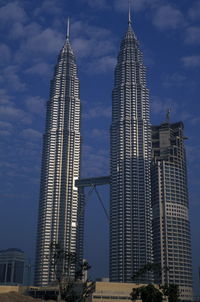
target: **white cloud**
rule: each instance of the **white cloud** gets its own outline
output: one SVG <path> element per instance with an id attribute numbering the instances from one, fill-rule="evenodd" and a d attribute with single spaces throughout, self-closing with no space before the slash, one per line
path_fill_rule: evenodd
<path id="1" fill-rule="evenodd" d="M 91 74 L 97 74 L 106 73 L 110 71 L 113 72 L 117 62 L 116 58 L 111 56 L 106 56 L 94 60 L 89 63 L 87 71 Z"/>
<path id="2" fill-rule="evenodd" d="M 42 137 L 42 133 L 36 130 L 29 128 L 27 129 L 25 129 L 21 131 L 21 136 L 27 139 L 32 140 L 37 140 L 41 138 Z"/>
<path id="3" fill-rule="evenodd" d="M 0 125 L 8 126 L 8 128 L 10 124 L 9 121 L 12 123 L 18 121 L 23 124 L 30 124 L 32 121 L 29 115 L 25 111 L 21 109 L 16 107 L 14 102 L 12 101 L 12 97 L 8 95 L 5 89 L 0 89 L 0 116 L 1 120 L 2 120 Z"/>
<path id="4" fill-rule="evenodd" d="M 19 66 L 15 65 L 10 65 L 3 69 L 2 74 L 0 77 L 0 82 L 2 82 L 7 85 L 10 89 L 17 91 L 24 91 L 26 87 L 26 85 L 25 83 L 21 81 L 19 74 L 18 75 Z"/>
<path id="5" fill-rule="evenodd" d="M 26 124 L 27 125 L 32 124 L 32 120 L 30 116 L 25 113 L 24 119 L 23 117 L 20 121 L 21 124 Z"/>
<path id="6" fill-rule="evenodd" d="M 11 51 L 9 47 L 5 44 L 0 44 L 0 63 L 1 65 L 8 64 L 11 58 Z"/>
<path id="7" fill-rule="evenodd" d="M 196 1 L 193 6 L 189 9 L 189 17 L 194 20 L 196 20 L 197 18 L 197 21 L 200 17 L 200 1 Z"/>
<path id="8" fill-rule="evenodd" d="M 26 21 L 27 20 L 27 16 L 25 10 L 20 6 L 18 1 L 13 1 L 15 2 L 10 2 L 0 8 L 0 22 L 2 25 L 9 24 L 13 24 L 14 22 L 18 22 L 22 23 Z"/>
<path id="9" fill-rule="evenodd" d="M 36 114 L 42 114 L 43 116 L 44 112 L 44 111 L 46 100 L 42 98 L 39 96 L 35 96 L 33 97 L 28 97 L 25 101 L 26 106 L 29 111 Z"/>
<path id="10" fill-rule="evenodd" d="M 81 0 L 84 2 L 88 4 L 91 8 L 102 9 L 108 8 L 108 3 L 107 5 L 106 0 Z"/>
<path id="11" fill-rule="evenodd" d="M 140 11 L 144 9 L 148 9 L 149 7 L 152 8 L 156 7 L 160 2 L 160 0 L 133 0 L 133 4 L 132 4 L 134 9 L 137 11 Z"/>
<path id="12" fill-rule="evenodd" d="M 26 114 L 25 113 L 23 110 L 13 107 L 7 106 L 2 105 L 1 107 L 0 105 L 0 116 L 3 120 L 4 119 L 12 121 L 14 118 L 14 120 L 19 119 L 20 119 L 24 118 Z"/>
<path id="13" fill-rule="evenodd" d="M 64 43 L 62 34 L 53 29 L 49 28 L 45 28 L 47 29 L 42 30 L 39 34 L 28 37 L 28 38 L 24 45 L 22 45 L 22 50 L 23 48 L 25 52 L 34 53 L 39 54 L 37 53 L 44 54 L 55 54 L 60 50 L 62 45 Z"/>
<path id="14" fill-rule="evenodd" d="M 184 18 L 182 13 L 177 9 L 167 4 L 168 5 L 163 5 L 158 8 L 155 12 L 153 18 L 153 23 L 157 28 L 161 30 L 168 29 L 175 29 L 183 25 L 184 23 Z"/>
<path id="15" fill-rule="evenodd" d="M 0 166 L 1 168 L 5 167 L 8 168 L 12 168 L 14 164 L 12 163 L 7 162 L 3 161 L 4 162 L 0 161 Z"/>
<path id="16" fill-rule="evenodd" d="M 96 57 L 105 56 L 111 53 L 116 50 L 115 43 L 115 39 L 113 36 L 112 32 L 104 28 L 90 25 L 81 21 L 78 21 L 72 24 L 72 36 L 74 36 L 75 37 L 72 42 L 74 48 L 79 57 L 85 57 L 89 56 L 92 57 Z"/>
<path id="17" fill-rule="evenodd" d="M 57 55 L 64 43 L 64 37 L 61 32 L 51 28 L 43 28 L 37 23 L 33 22 L 27 25 L 21 24 L 13 24 L 14 28 L 10 30 L 9 37 L 13 39 L 18 39 L 20 43 L 18 49 L 14 55 L 14 59 L 16 63 L 20 65 L 26 62 L 36 62 L 37 66 L 30 71 L 30 73 L 40 74 L 44 74 L 49 71 L 49 69 L 46 62 L 43 62 L 44 57 L 47 58 L 52 55 Z"/>
<path id="18" fill-rule="evenodd" d="M 28 61 L 30 57 L 32 62 L 36 62 L 34 66 L 32 66 L 25 70 L 25 73 L 32 74 L 41 75 L 41 76 L 49 74 L 51 70 L 51 65 L 47 64 L 47 62 L 42 60 L 45 57 L 57 54 L 64 44 L 64 35 L 58 30 L 50 28 L 43 29 L 36 21 L 29 24 L 23 24 L 17 21 L 10 30 L 9 37 L 13 39 L 18 39 L 20 42 L 20 46 L 18 50 L 14 55 L 14 59 L 17 64 L 21 64 Z M 85 68 L 91 70 L 95 68 L 97 73 L 104 72 L 111 68 L 114 63 L 113 52 L 116 52 L 116 40 L 111 31 L 105 28 L 97 26 L 93 26 L 84 21 L 77 21 L 72 24 L 71 28 L 72 32 L 71 36 L 73 37 L 72 44 L 78 58 L 83 59 L 85 58 L 89 59 L 90 66 Z M 101 58 L 99 66 L 92 58 Z M 92 59 L 95 67 L 92 66 Z"/>
<path id="19" fill-rule="evenodd" d="M 159 2 L 159 0 L 131 0 L 131 4 L 133 8 L 135 11 L 139 11 L 150 8 L 156 6 Z M 120 0 L 115 0 L 114 5 L 115 9 L 120 11 L 124 11 L 128 12 L 128 1 Z"/>
<path id="20" fill-rule="evenodd" d="M 127 11 L 128 13 L 128 1 L 120 0 L 115 0 L 114 5 L 115 9 L 121 11 Z"/>
<path id="21" fill-rule="evenodd" d="M 96 107 L 90 108 L 88 111 L 83 114 L 83 118 L 89 119 L 94 118 L 98 118 L 102 117 L 107 118 L 111 118 L 111 107 L 107 107 L 97 106 Z"/>
<path id="22" fill-rule="evenodd" d="M 10 136 L 11 135 L 10 131 L 6 130 L 1 130 L 0 128 L 0 136 Z"/>
<path id="23" fill-rule="evenodd" d="M 179 110 L 178 115 L 178 119 L 185 122 L 185 121 L 189 121 L 190 123 L 190 121 L 193 117 L 193 115 L 192 114 L 188 112 L 188 109 L 187 111 L 184 110 L 180 112 Z"/>
<path id="24" fill-rule="evenodd" d="M 185 81 L 186 81 L 187 77 L 179 73 L 174 73 L 170 75 L 165 75 L 164 77 L 163 86 L 168 87 L 177 86 L 175 87 L 184 85 Z"/>
<path id="25" fill-rule="evenodd" d="M 84 145 L 83 148 L 83 169 L 82 169 L 84 176 L 83 174 L 84 177 L 97 176 L 107 175 L 108 173 L 109 165 L 109 161 L 108 152 L 103 149 L 99 149 L 97 150 L 92 147 L 93 146 Z"/>
<path id="26" fill-rule="evenodd" d="M 187 157 L 189 161 L 194 162 L 196 163 L 194 164 L 197 164 L 197 160 L 199 160 L 200 156 L 200 145 L 192 146 L 187 144 L 186 146 L 187 154 L 188 152 L 188 157 Z"/>
<path id="27" fill-rule="evenodd" d="M 200 67 L 200 55 L 195 55 L 191 56 L 188 56 L 181 58 L 181 60 L 183 63 L 184 67 L 189 68 L 193 68 Z"/>
<path id="28" fill-rule="evenodd" d="M 36 16 L 46 14 L 52 15 L 54 16 L 60 14 L 62 11 L 60 7 L 59 6 L 59 2 L 56 0 L 43 0 L 43 3 L 42 1 L 41 6 L 36 8 L 33 13 Z"/>
<path id="29" fill-rule="evenodd" d="M 82 21 L 77 21 L 72 24 L 72 31 L 73 35 L 79 36 L 82 35 L 93 38 L 96 37 L 97 39 L 102 38 L 108 37 L 112 34 L 111 31 L 105 28 L 96 26 L 89 25 L 89 24 Z"/>
<path id="30" fill-rule="evenodd" d="M 155 53 L 151 50 L 148 48 L 144 49 L 146 48 L 143 48 L 143 57 L 145 66 L 153 68 L 151 67 L 155 65 Z"/>
<path id="31" fill-rule="evenodd" d="M 9 38 L 13 39 L 17 39 L 21 38 L 28 39 L 31 37 L 38 35 L 42 30 L 41 26 L 37 23 L 36 22 L 32 22 L 26 25 L 23 24 L 19 22 L 15 22 L 11 28 L 10 27 Z"/>
<path id="32" fill-rule="evenodd" d="M 200 117 L 192 117 L 194 118 L 190 119 L 190 123 L 195 126 L 198 124 L 200 124 Z"/>
<path id="33" fill-rule="evenodd" d="M 12 97 L 8 95 L 6 90 L 4 89 L 0 89 L 0 105 L 10 105 L 13 103 L 10 101 L 12 98 Z"/>
<path id="34" fill-rule="evenodd" d="M 167 1 L 159 0 L 131 0 L 131 5 L 133 8 L 133 10 L 137 11 L 148 10 L 148 11 L 152 17 L 152 21 L 155 26 L 160 30 L 171 29 L 175 29 L 185 25 L 185 22 L 184 17 L 181 11 L 177 8 L 171 5 Z M 119 11 L 123 11 L 128 13 L 128 1 L 122 0 L 115 0 L 114 3 L 114 8 Z"/>
<path id="35" fill-rule="evenodd" d="M 186 28 L 185 42 L 189 44 L 200 44 L 200 27 L 193 26 Z"/>
<path id="36" fill-rule="evenodd" d="M 89 135 L 94 138 L 100 139 L 104 139 L 108 138 L 108 134 L 109 134 L 108 130 L 100 129 L 92 129 L 92 131 L 87 135 Z"/>
<path id="37" fill-rule="evenodd" d="M 51 73 L 52 69 L 52 65 L 50 64 L 48 64 L 44 62 L 40 62 L 33 65 L 33 66 L 29 68 L 24 71 L 27 74 L 39 75 L 42 76 L 47 75 L 47 76 Z"/>
<path id="38" fill-rule="evenodd" d="M 0 128 L 3 129 L 9 129 L 9 130 L 13 128 L 13 127 L 11 123 L 7 122 L 0 121 Z"/>
<path id="39" fill-rule="evenodd" d="M 154 114 L 158 115 L 163 115 L 163 120 L 165 119 L 166 113 L 168 109 L 170 109 L 173 115 L 176 111 L 177 105 L 174 101 L 174 100 L 170 98 L 160 99 L 159 97 L 155 96 L 153 98 L 152 96 L 151 107 L 151 112 Z"/>
<path id="40" fill-rule="evenodd" d="M 73 46 L 75 50 L 79 57 L 89 56 L 91 52 L 91 47 L 90 45 L 91 43 L 89 39 L 77 38 L 73 40 Z"/>

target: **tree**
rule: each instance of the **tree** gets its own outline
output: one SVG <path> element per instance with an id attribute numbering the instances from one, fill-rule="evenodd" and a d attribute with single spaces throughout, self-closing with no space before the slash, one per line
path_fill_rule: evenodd
<path id="1" fill-rule="evenodd" d="M 165 296 L 168 296 L 168 302 L 175 302 L 179 301 L 180 294 L 179 287 L 178 285 L 174 284 L 168 284 L 170 285 L 165 284 L 164 286 L 161 286 L 162 291 Z"/>
<path id="2" fill-rule="evenodd" d="M 161 267 L 161 264 L 159 263 L 147 263 L 138 270 L 135 275 L 132 276 L 132 280 L 135 281 L 135 280 L 139 280 L 142 275 L 143 277 L 146 273 L 151 272 L 155 274 L 153 275 L 158 275 L 156 276 L 161 277 L 162 275 L 162 271 L 165 270 L 169 270 L 169 268 L 167 267 Z"/>
<path id="3" fill-rule="evenodd" d="M 131 296 L 131 300 L 133 301 L 137 300 L 139 296 L 140 296 L 143 302 L 162 302 L 163 300 L 163 296 L 162 292 L 158 289 L 152 284 L 148 284 L 150 285 L 140 287 L 138 288 L 134 288 L 132 291 Z"/>
<path id="4" fill-rule="evenodd" d="M 53 269 L 56 281 L 58 282 L 58 292 L 57 301 L 62 301 L 60 300 L 64 298 L 66 292 L 72 292 L 72 286 L 73 284 L 70 274 L 71 269 L 73 264 L 74 266 L 76 262 L 76 254 L 71 252 L 68 252 L 61 248 L 60 244 L 58 243 L 54 244 L 53 241 L 50 245 L 51 257 L 51 259 L 50 259 Z M 65 267 L 64 269 L 62 268 Z"/>
<path id="5" fill-rule="evenodd" d="M 136 301 L 140 295 L 140 288 L 133 288 L 131 294 L 130 293 L 131 299 L 132 301 Z"/>
<path id="6" fill-rule="evenodd" d="M 149 285 L 141 287 L 140 289 L 140 293 L 142 301 L 145 302 L 162 302 L 163 300 L 163 296 L 162 292 L 158 289 L 152 284 L 149 284 Z"/>
<path id="7" fill-rule="evenodd" d="M 53 267 L 54 271 L 55 278 L 58 283 L 58 287 L 59 291 L 58 292 L 57 301 L 61 301 L 61 299 L 67 302 L 84 302 L 86 298 L 94 291 L 94 282 L 88 283 L 88 279 L 83 281 L 82 280 L 85 271 L 88 271 L 91 267 L 86 260 L 82 263 L 78 263 L 77 258 L 75 253 L 64 251 L 66 250 L 62 249 L 59 243 L 55 244 L 52 243 L 50 246 L 51 252 L 51 263 Z M 71 270 L 76 267 L 75 275 L 73 278 L 71 275 Z"/>

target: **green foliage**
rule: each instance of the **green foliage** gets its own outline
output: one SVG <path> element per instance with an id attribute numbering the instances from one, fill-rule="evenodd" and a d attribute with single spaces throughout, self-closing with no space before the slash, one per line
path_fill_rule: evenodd
<path id="1" fill-rule="evenodd" d="M 133 301 L 137 300 L 140 294 L 140 289 L 138 288 L 133 288 L 131 294 L 130 294 L 132 302 Z"/>
<path id="2" fill-rule="evenodd" d="M 163 300 L 163 296 L 162 292 L 158 289 L 152 284 L 148 284 L 150 285 L 140 287 L 138 288 L 134 288 L 131 293 L 131 300 L 134 301 L 138 299 L 139 297 L 140 296 L 143 302 L 162 302 Z"/>
<path id="3" fill-rule="evenodd" d="M 162 302 L 163 300 L 163 295 L 166 296 L 168 296 L 168 302 L 176 302 L 180 301 L 179 298 L 180 297 L 179 286 L 175 284 L 168 284 L 170 285 L 165 284 L 165 285 L 160 287 L 160 288 L 162 291 L 162 292 L 156 288 L 153 284 L 149 284 L 149 285 L 136 288 L 133 288 L 133 289 L 130 295 L 131 295 L 131 299 L 132 301 L 136 301 L 140 296 L 143 302 Z"/>
<path id="4" fill-rule="evenodd" d="M 50 247 L 51 255 L 51 263 L 53 267 L 55 278 L 58 284 L 58 288 L 59 290 L 58 294 L 57 301 L 76 302 L 84 302 L 87 297 L 95 290 L 95 283 L 93 282 L 88 283 L 88 279 L 83 282 L 81 281 L 85 271 L 88 271 L 91 267 L 86 260 L 82 263 L 77 263 L 77 258 L 75 253 L 69 252 L 62 249 L 59 243 L 55 244 L 51 243 Z M 80 267 L 76 270 L 74 278 L 71 276 L 70 271 L 73 267 Z"/>
<path id="5" fill-rule="evenodd" d="M 151 284 L 150 284 L 146 286 L 144 286 L 140 289 L 140 293 L 142 301 L 145 302 L 162 302 L 163 300 L 163 295 L 160 291 L 159 289 L 155 288 L 155 286 Z"/>
<path id="6" fill-rule="evenodd" d="M 162 275 L 162 271 L 165 270 L 169 270 L 169 268 L 167 267 L 161 267 L 161 264 L 159 263 L 147 263 L 138 270 L 134 276 L 133 274 L 132 280 L 135 280 L 139 278 L 145 274 L 145 273 L 149 272 L 153 272 L 155 275 L 155 273 L 159 275 L 160 276 Z"/>
<path id="7" fill-rule="evenodd" d="M 168 285 L 166 284 L 160 288 L 162 289 L 164 295 L 167 296 L 168 296 L 168 302 L 175 302 L 179 301 L 180 294 L 179 290 L 179 286 L 175 284 L 170 284 Z"/>

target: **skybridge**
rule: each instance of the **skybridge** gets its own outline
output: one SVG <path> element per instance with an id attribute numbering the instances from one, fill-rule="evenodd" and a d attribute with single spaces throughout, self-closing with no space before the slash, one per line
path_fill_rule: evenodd
<path id="1" fill-rule="evenodd" d="M 84 207 L 90 198 L 94 190 L 96 194 L 100 203 L 107 218 L 109 221 L 109 215 L 107 210 L 99 193 L 97 189 L 97 186 L 110 185 L 111 181 L 111 180 L 110 176 L 99 176 L 101 177 L 83 178 L 79 179 L 75 181 L 75 186 L 79 188 L 79 192 L 79 193 L 86 197 L 83 198 L 85 199 L 84 203 Z M 87 195 L 88 196 L 85 196 L 84 191 L 85 186 L 86 187 L 90 187 L 90 189 Z M 82 192 L 80 192 L 81 189 Z M 82 214 L 82 211 L 81 212 Z"/>
<path id="2" fill-rule="evenodd" d="M 110 176 L 103 176 L 99 177 L 85 178 L 83 178 L 79 179 L 75 181 L 75 186 L 78 187 L 92 187 L 106 185 L 110 185 L 111 179 L 110 181 Z"/>

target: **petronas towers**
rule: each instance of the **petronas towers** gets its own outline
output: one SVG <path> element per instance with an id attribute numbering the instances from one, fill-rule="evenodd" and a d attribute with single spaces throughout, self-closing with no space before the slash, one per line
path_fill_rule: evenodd
<path id="1" fill-rule="evenodd" d="M 150 174 L 151 152 L 151 131 L 149 113 L 149 94 L 146 85 L 146 81 L 145 68 L 143 64 L 141 52 L 139 48 L 139 44 L 131 26 L 131 21 L 129 20 L 128 30 L 122 42 L 117 64 L 115 71 L 115 79 L 112 102 L 111 148 L 111 189 L 110 212 L 110 275 L 111 281 L 130 282 L 139 269 L 147 263 L 152 263 L 152 241 L 151 220 L 152 216 L 151 211 L 151 187 Z M 143 276 L 143 282 L 148 281 L 150 276 Z"/>
<path id="2" fill-rule="evenodd" d="M 164 192 L 160 191 L 162 179 L 151 172 L 155 170 L 155 156 L 159 142 L 155 141 L 155 129 L 151 127 L 149 109 L 149 94 L 146 84 L 146 72 L 139 43 L 132 28 L 130 14 L 129 15 L 128 29 L 122 41 L 115 72 L 114 87 L 112 95 L 112 120 L 110 134 L 111 139 L 110 166 L 110 176 L 104 179 L 109 180 L 110 188 L 110 282 L 132 282 L 149 283 L 156 279 L 153 272 L 148 271 L 139 277 L 136 277 L 139 271 L 147 264 L 159 261 L 161 266 L 161 272 L 168 264 L 159 259 L 167 259 L 169 251 L 165 245 L 170 227 L 164 226 L 163 221 L 167 222 L 167 217 L 163 218 L 158 212 L 158 208 L 164 205 L 173 210 L 171 199 L 167 200 Z M 51 259 L 52 255 L 52 244 L 59 244 L 65 251 L 76 254 L 81 260 L 83 252 L 84 204 L 83 189 L 78 188 L 76 180 L 80 179 L 80 167 L 81 147 L 80 124 L 81 116 L 79 90 L 79 82 L 75 57 L 69 39 L 69 31 L 66 40 L 59 56 L 51 84 L 50 99 L 47 105 L 46 128 L 44 136 L 38 225 L 35 280 L 36 285 L 47 285 L 55 280 Z M 192 287 L 191 282 L 191 253 L 189 219 L 184 220 L 188 213 L 188 203 L 180 200 L 175 196 L 173 204 L 184 204 L 184 214 L 181 221 L 183 230 L 185 224 L 188 236 L 186 244 L 189 255 L 187 261 L 188 268 L 184 281 L 176 280 L 179 285 L 184 286 L 190 291 Z M 176 165 L 181 162 L 179 172 L 185 177 L 183 187 L 187 192 L 186 165 L 185 156 L 183 161 L 174 161 L 172 170 L 176 171 Z M 169 148 L 171 138 L 169 134 L 169 147 L 161 147 L 161 151 L 165 154 Z M 164 158 L 160 155 L 159 160 L 166 160 L 170 166 L 170 157 Z M 179 253 L 179 265 L 184 254 Z M 181 149 L 184 153 L 183 138 L 181 140 Z M 177 232 L 178 222 L 172 231 Z M 66 268 L 66 263 L 63 263 L 63 273 Z M 180 140 L 178 133 L 173 136 Z M 75 266 L 70 273 L 74 274 Z M 168 123 L 168 129 L 173 129 Z M 177 193 L 180 189 L 178 185 Z M 173 265 L 174 270 L 177 265 Z"/>
<path id="3" fill-rule="evenodd" d="M 80 177 L 80 146 L 81 142 L 80 131 L 80 109 L 79 82 L 74 54 L 69 41 L 69 36 L 68 34 L 65 43 L 59 55 L 52 82 L 51 81 L 50 99 L 47 104 L 46 127 L 43 142 L 43 150 L 41 182 L 37 239 L 36 258 L 35 283 L 38 285 L 47 285 L 55 279 L 52 261 L 52 254 L 55 252 L 49 247 L 59 243 L 62 249 L 71 253 L 76 253 L 77 243 L 77 232 L 78 194 L 78 190 L 75 186 L 75 180 Z M 63 263 L 63 270 L 66 264 Z"/>

